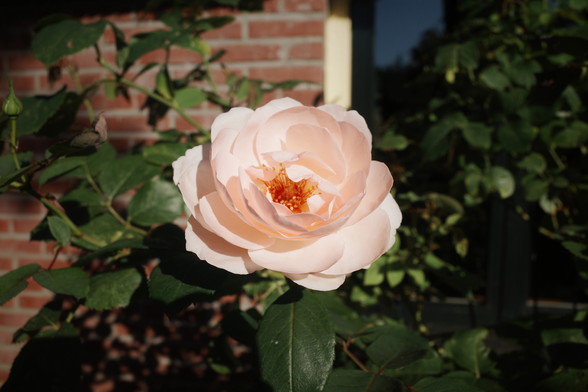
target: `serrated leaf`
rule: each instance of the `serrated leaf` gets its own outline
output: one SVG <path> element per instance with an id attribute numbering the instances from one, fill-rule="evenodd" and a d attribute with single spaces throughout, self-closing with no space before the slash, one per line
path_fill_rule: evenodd
<path id="1" fill-rule="evenodd" d="M 493 369 L 495 365 L 493 361 L 489 358 L 490 353 L 490 349 L 485 345 L 484 340 L 488 335 L 488 330 L 484 329 L 474 329 L 457 332 L 444 344 L 444 348 L 446 356 L 452 359 L 461 367 L 473 373 L 477 378 Z"/>
<path id="2" fill-rule="evenodd" d="M 582 145 L 588 141 L 588 124 L 580 121 L 576 121 L 569 126 L 569 127 L 558 133 L 552 138 L 552 143 L 559 147 L 564 148 L 578 148 Z"/>
<path id="3" fill-rule="evenodd" d="M 152 32 L 137 34 L 131 38 L 128 47 L 128 53 L 125 66 L 129 66 L 142 56 L 154 50 L 167 47 L 169 43 L 174 37 L 172 31 L 157 30 Z"/>
<path id="4" fill-rule="evenodd" d="M 84 24 L 72 19 L 67 19 L 55 24 L 50 25 L 44 28 L 35 35 L 31 44 L 32 51 L 36 58 L 47 66 L 51 65 L 57 61 L 62 57 L 76 53 L 95 44 L 101 36 L 106 25 L 106 21 L 100 21 L 89 24 Z"/>
<path id="5" fill-rule="evenodd" d="M 370 373 L 359 370 L 351 369 L 334 369 L 331 373 L 323 390 L 325 392 L 401 392 L 405 390 L 400 383 L 389 377 L 376 373 Z"/>
<path id="6" fill-rule="evenodd" d="M 196 87 L 186 87 L 176 91 L 174 98 L 180 108 L 190 108 L 199 105 L 207 99 L 207 94 L 202 90 Z"/>
<path id="7" fill-rule="evenodd" d="M 427 340 L 416 333 L 409 330 L 403 327 L 386 327 L 372 343 L 366 348 L 366 353 L 371 360 L 382 369 L 392 369 L 406 366 L 417 360 L 423 358 L 427 353 L 429 349 Z"/>
<path id="8" fill-rule="evenodd" d="M 98 177 L 98 182 L 102 190 L 110 200 L 117 196 L 152 178 L 160 171 L 159 167 L 147 163 L 141 156 L 135 155 L 127 155 L 122 158 L 110 161 L 104 167 Z"/>
<path id="9" fill-rule="evenodd" d="M 28 284 L 25 280 L 26 279 L 34 274 L 41 267 L 37 264 L 28 264 L 11 271 L 1 276 L 0 277 L 0 305 L 2 305 L 14 297 L 26 288 Z"/>
<path id="10" fill-rule="evenodd" d="M 125 269 L 97 274 L 90 279 L 90 286 L 85 305 L 90 309 L 99 310 L 105 310 L 113 308 L 127 306 L 130 302 L 131 298 L 135 291 L 139 286 L 142 280 L 141 274 L 135 268 L 125 268 Z"/>
<path id="11" fill-rule="evenodd" d="M 89 279 L 85 272 L 79 268 L 75 267 L 49 270 L 43 270 L 39 271 L 33 275 L 34 280 L 40 285 L 57 294 L 71 295 L 79 299 L 85 298 L 89 290 Z"/>
<path id="12" fill-rule="evenodd" d="M 262 378 L 277 391 L 302 392 L 321 391 L 326 381 L 334 359 L 335 334 L 330 321 L 322 304 L 315 294 L 306 290 L 291 289 L 274 302 L 267 310 L 260 324 L 257 336 Z"/>
<path id="13" fill-rule="evenodd" d="M 128 211 L 129 219 L 136 224 L 146 226 L 150 226 L 157 223 L 171 222 L 182 214 L 184 206 L 180 193 L 172 183 L 159 179 L 147 183 L 141 188 L 137 192 L 131 200 L 129 204 Z"/>
<path id="14" fill-rule="evenodd" d="M 70 240 L 72 234 L 71 229 L 64 220 L 59 217 L 55 216 L 49 216 L 47 219 L 50 231 L 53 236 L 58 242 L 62 247 L 68 244 Z"/>
<path id="15" fill-rule="evenodd" d="M 73 156 L 75 157 L 68 157 L 59 159 L 55 161 L 43 171 L 39 177 L 39 183 L 44 184 L 58 177 L 66 175 L 82 165 L 83 165 L 84 161 L 84 157 Z"/>

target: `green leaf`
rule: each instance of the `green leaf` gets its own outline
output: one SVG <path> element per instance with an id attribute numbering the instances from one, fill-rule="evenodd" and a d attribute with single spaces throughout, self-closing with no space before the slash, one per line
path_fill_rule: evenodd
<path id="1" fill-rule="evenodd" d="M 49 229 L 54 238 L 58 241 L 60 245 L 64 246 L 68 244 L 70 240 L 72 234 L 71 229 L 68 225 L 62 218 L 55 216 L 50 216 L 46 219 L 48 220 Z"/>
<path id="2" fill-rule="evenodd" d="M 277 391 L 302 392 L 321 391 L 326 381 L 334 359 L 335 337 L 333 327 L 324 307 L 315 294 L 307 290 L 291 289 L 274 302 L 267 310 L 260 324 L 257 337 L 262 377 Z"/>
<path id="3" fill-rule="evenodd" d="M 542 381 L 533 388 L 539 392 L 585 392 L 588 384 L 588 370 L 584 369 L 563 369 L 563 370 Z"/>
<path id="4" fill-rule="evenodd" d="M 207 99 L 207 94 L 202 90 L 196 87 L 186 87 L 176 91 L 174 98 L 180 108 L 190 108 L 199 105 Z"/>
<path id="5" fill-rule="evenodd" d="M 473 69 L 477 67 L 479 62 L 480 53 L 478 48 L 476 44 L 472 41 L 468 41 L 460 45 L 459 50 L 459 64 L 465 68 L 469 69 Z"/>
<path id="6" fill-rule="evenodd" d="M 403 270 L 389 270 L 391 271 L 386 271 L 386 279 L 390 287 L 395 287 L 403 281 L 405 275 L 405 271 Z"/>
<path id="7" fill-rule="evenodd" d="M 70 267 L 68 268 L 50 270 L 41 270 L 34 274 L 33 277 L 37 283 L 51 291 L 58 294 L 71 295 L 79 299 L 85 298 L 89 290 L 89 279 L 85 272 L 81 269 L 76 267 Z"/>
<path id="8" fill-rule="evenodd" d="M 167 308 L 169 313 L 176 313 L 192 303 L 196 296 L 202 294 L 213 294 L 221 285 L 227 275 L 225 271 L 198 259 L 193 253 L 165 250 L 161 256 L 160 264 L 154 269 L 150 275 L 148 284 L 150 297 L 163 303 Z"/>
<path id="9" fill-rule="evenodd" d="M 29 319 L 24 326 L 16 331 L 13 336 L 13 343 L 21 343 L 39 333 L 45 327 L 50 326 L 56 328 L 58 324 L 62 311 L 62 301 L 54 301 L 48 303 L 41 308 L 38 313 Z"/>
<path id="10" fill-rule="evenodd" d="M 581 110 L 582 106 L 582 102 L 580 97 L 576 91 L 573 86 L 567 86 L 562 93 L 562 95 L 568 104 L 572 112 L 577 112 Z"/>
<path id="11" fill-rule="evenodd" d="M 588 247 L 586 244 L 572 241 L 565 241 L 561 243 L 563 244 L 562 245 L 575 256 L 585 260 L 588 260 Z"/>
<path id="12" fill-rule="evenodd" d="M 525 200 L 531 202 L 535 202 L 548 193 L 549 185 L 544 179 L 538 177 L 534 174 L 529 174 L 531 175 L 526 176 L 521 180 L 521 184 L 525 192 Z"/>
<path id="13" fill-rule="evenodd" d="M 449 69 L 454 70 L 458 70 L 458 54 L 459 46 L 456 44 L 451 44 L 440 47 L 438 50 L 435 59 L 435 65 L 438 71 L 445 71 Z"/>
<path id="14" fill-rule="evenodd" d="M 133 63 L 142 56 L 151 51 L 162 48 L 166 48 L 174 37 L 172 31 L 157 30 L 153 32 L 137 34 L 131 38 L 128 48 L 129 49 L 126 61 L 126 65 L 127 67 Z"/>
<path id="15" fill-rule="evenodd" d="M 72 19 L 67 19 L 55 24 L 50 25 L 42 29 L 33 39 L 31 46 L 34 56 L 48 67 L 57 61 L 62 57 L 76 53 L 95 44 L 102 35 L 107 21 L 100 21 L 89 24 L 84 24 Z"/>
<path id="16" fill-rule="evenodd" d="M 405 390 L 398 382 L 391 378 L 375 373 L 368 373 L 360 370 L 350 369 L 334 369 L 331 373 L 323 390 L 325 392 L 401 392 Z"/>
<path id="17" fill-rule="evenodd" d="M 533 69 L 527 62 L 521 62 L 519 63 L 513 64 L 508 67 L 505 67 L 505 72 L 510 78 L 512 82 L 526 88 L 529 88 L 536 84 L 536 80 Z"/>
<path id="18" fill-rule="evenodd" d="M 428 345 L 428 341 L 416 333 L 409 330 L 403 327 L 388 326 L 383 328 L 378 329 L 378 337 L 366 348 L 366 353 L 371 360 L 382 369 L 384 368 L 391 369 L 407 366 L 413 362 L 422 358 L 426 355 L 429 349 Z"/>
<path id="19" fill-rule="evenodd" d="M 117 196 L 152 178 L 160 171 L 159 167 L 147 163 L 141 156 L 135 155 L 127 155 L 122 158 L 110 161 L 105 166 L 98 177 L 98 182 L 102 190 L 110 200 Z"/>
<path id="20" fill-rule="evenodd" d="M 128 209 L 128 215 L 130 220 L 138 225 L 149 226 L 158 223 L 171 222 L 182 214 L 184 205 L 182 198 L 178 190 L 172 183 L 159 179 L 147 183 L 141 188 L 137 192 L 131 200 Z"/>
<path id="21" fill-rule="evenodd" d="M 517 167 L 533 172 L 540 174 L 544 172 L 546 168 L 547 164 L 545 158 L 540 154 L 536 152 L 532 152 L 517 163 Z"/>
<path id="22" fill-rule="evenodd" d="M 474 147 L 478 147 L 486 150 L 490 148 L 491 144 L 491 135 L 493 129 L 482 123 L 476 122 L 468 122 L 462 129 L 463 134 L 464 138 L 470 145 Z"/>
<path id="23" fill-rule="evenodd" d="M 379 265 L 372 264 L 364 273 L 363 284 L 366 286 L 376 286 L 381 284 L 385 280 L 385 276 L 380 270 Z"/>
<path id="24" fill-rule="evenodd" d="M 503 198 L 507 198 L 511 196 L 514 192 L 515 188 L 515 183 L 514 178 L 510 172 L 506 169 L 499 166 L 495 166 L 490 169 L 488 174 L 489 180 L 493 187 L 499 194 Z"/>
<path id="25" fill-rule="evenodd" d="M 503 148 L 507 151 L 514 152 L 525 152 L 531 150 L 531 144 L 535 135 L 532 125 L 528 122 L 520 120 L 514 123 L 508 123 L 504 124 L 498 128 L 497 136 L 502 148 Z"/>
<path id="26" fill-rule="evenodd" d="M 187 149 L 192 146 L 184 142 L 178 143 L 173 143 L 161 142 L 153 145 L 144 147 L 142 150 L 142 155 L 145 160 L 151 163 L 159 165 L 169 165 L 185 153 Z"/>
<path id="27" fill-rule="evenodd" d="M 28 284 L 25 280 L 34 274 L 41 267 L 37 264 L 28 264 L 11 271 L 1 276 L 0 277 L 0 305 L 4 304 L 14 297 L 26 288 Z"/>
<path id="28" fill-rule="evenodd" d="M 75 157 L 67 157 L 59 159 L 55 161 L 44 170 L 39 177 L 39 183 L 44 184 L 58 177 L 66 175 L 84 164 L 84 157 L 73 156 Z"/>
<path id="29" fill-rule="evenodd" d="M 458 128 L 463 128 L 468 122 L 466 117 L 461 112 L 457 112 L 448 115 L 428 129 L 422 141 L 421 145 L 425 152 L 425 159 L 430 160 L 436 159 L 446 154 L 451 144 L 451 139 L 449 135 L 452 130 Z"/>
<path id="30" fill-rule="evenodd" d="M 398 135 L 391 131 L 385 133 L 381 140 L 377 142 L 376 147 L 382 150 L 387 151 L 395 150 L 397 151 L 404 150 L 409 144 L 408 139 L 402 135 Z"/>
<path id="31" fill-rule="evenodd" d="M 480 81 L 488 87 L 492 89 L 498 90 L 502 90 L 511 84 L 508 79 L 500 70 L 498 66 L 493 65 L 486 68 L 480 73 L 479 77 Z"/>
<path id="32" fill-rule="evenodd" d="M 450 340 L 446 341 L 444 345 L 445 355 L 449 358 L 453 359 L 459 366 L 473 373 L 477 378 L 493 369 L 495 365 L 493 361 L 489 358 L 490 350 L 484 343 L 484 339 L 488 337 L 488 330 L 484 329 L 473 329 L 455 333 Z"/>
<path id="33" fill-rule="evenodd" d="M 24 107 L 24 111 L 17 119 L 17 136 L 21 136 L 36 133 L 41 130 L 45 123 L 56 114 L 66 98 L 66 89 L 64 87 L 52 96 L 43 96 L 39 95 L 30 97 L 23 98 L 22 103 Z M 6 132 L 6 125 L 3 131 Z"/>
<path id="34" fill-rule="evenodd" d="M 427 377 L 420 380 L 412 386 L 412 389 L 419 392 L 485 392 L 480 389 L 471 385 L 464 381 L 457 378 L 452 378 L 448 377 L 442 378 Z"/>
<path id="35" fill-rule="evenodd" d="M 84 255 L 77 260 L 74 265 L 82 265 L 95 259 L 100 257 L 104 257 L 123 249 L 146 249 L 147 247 L 143 242 L 143 238 L 123 238 L 100 248 Z"/>
<path id="36" fill-rule="evenodd" d="M 97 274 L 90 279 L 90 287 L 86 302 L 86 306 L 91 309 L 98 310 L 105 310 L 113 308 L 127 306 L 130 302 L 131 298 L 135 291 L 139 286 L 142 280 L 141 274 L 135 268 L 125 268 L 125 269 Z"/>
<path id="37" fill-rule="evenodd" d="M 588 141 L 588 124 L 581 121 L 575 121 L 566 129 L 556 134 L 552 139 L 552 141 L 556 146 L 564 148 L 577 148 L 579 147 Z"/>

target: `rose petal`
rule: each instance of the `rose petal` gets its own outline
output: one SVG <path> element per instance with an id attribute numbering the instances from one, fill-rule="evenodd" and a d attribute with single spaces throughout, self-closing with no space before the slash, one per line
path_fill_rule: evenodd
<path id="1" fill-rule="evenodd" d="M 392 176 L 387 166 L 383 163 L 376 161 L 371 161 L 370 169 L 365 186 L 365 195 L 362 199 L 357 208 L 347 222 L 347 226 L 353 225 L 370 213 L 378 206 L 379 206 L 388 195 L 392 186 L 393 182 Z"/>
<path id="2" fill-rule="evenodd" d="M 257 264 L 271 270 L 288 273 L 310 273 L 325 270 L 335 263 L 342 256 L 344 244 L 338 235 L 330 235 L 318 239 L 310 240 L 277 240 L 274 244 L 267 248 L 253 251 L 249 251 L 250 258 Z"/>
<path id="3" fill-rule="evenodd" d="M 253 115 L 254 111 L 248 108 L 240 107 L 231 108 L 227 113 L 223 113 L 216 117 L 211 126 L 211 140 L 214 141 L 220 132 L 227 129 L 232 130 L 241 131 L 242 127 L 248 122 L 252 115 Z"/>
<path id="4" fill-rule="evenodd" d="M 212 192 L 201 199 L 199 206 L 202 218 L 211 231 L 236 246 L 247 249 L 259 249 L 267 247 L 274 243 L 274 240 L 242 220 L 240 216 L 235 211 L 228 208 L 221 198 L 218 192 Z"/>
<path id="5" fill-rule="evenodd" d="M 368 126 L 365 120 L 358 112 L 354 110 L 348 111 L 340 105 L 332 104 L 325 104 L 327 105 L 319 106 L 317 109 L 325 112 L 329 114 L 334 117 L 336 121 L 341 122 L 345 122 L 350 124 L 363 133 L 367 140 L 370 147 L 372 143 L 372 136 Z"/>
<path id="6" fill-rule="evenodd" d="M 312 274 L 285 274 L 286 278 L 287 277 L 299 285 L 303 286 L 310 289 L 322 291 L 327 291 L 336 289 L 342 285 L 345 280 L 346 275 L 325 275 L 318 273 Z"/>
<path id="7" fill-rule="evenodd" d="M 196 254 L 200 259 L 204 260 L 210 264 L 236 274 L 248 274 L 261 269 L 261 267 L 252 262 L 246 251 L 227 242 L 223 239 L 207 230 L 192 217 L 188 221 L 188 225 L 185 232 L 186 240 L 186 250 L 190 251 Z"/>
<path id="8" fill-rule="evenodd" d="M 211 146 L 208 144 L 195 147 L 187 151 L 185 155 L 181 157 L 172 163 L 173 171 L 173 181 L 179 188 L 185 203 L 193 216 L 195 207 L 201 197 L 215 190 L 214 185 L 214 179 L 209 159 L 210 155 Z"/>
<path id="9" fill-rule="evenodd" d="M 399 215 L 400 213 L 396 203 L 390 194 L 377 209 L 367 216 L 353 225 L 344 227 L 338 233 L 345 242 L 345 248 L 342 257 L 332 266 L 321 273 L 332 275 L 347 274 L 358 270 L 372 263 L 391 247 L 394 241 L 396 229 L 391 227 L 391 215 Z"/>

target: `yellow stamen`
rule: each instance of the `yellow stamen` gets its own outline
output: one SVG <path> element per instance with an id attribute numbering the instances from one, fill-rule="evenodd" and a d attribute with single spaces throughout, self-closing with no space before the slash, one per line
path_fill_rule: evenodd
<path id="1" fill-rule="evenodd" d="M 295 213 L 299 213 L 304 211 L 308 211 L 307 199 L 314 195 L 319 193 L 317 183 L 309 179 L 303 179 L 297 182 L 292 181 L 287 175 L 284 165 L 280 165 L 277 175 L 271 180 L 267 181 L 261 180 L 261 182 L 265 187 L 273 202 L 279 203 L 285 206 Z"/>

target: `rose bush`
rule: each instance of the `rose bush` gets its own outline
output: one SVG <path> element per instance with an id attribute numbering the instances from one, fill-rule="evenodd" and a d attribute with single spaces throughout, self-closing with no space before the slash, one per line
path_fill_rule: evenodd
<path id="1" fill-rule="evenodd" d="M 211 144 L 194 147 L 173 163 L 174 178 L 191 213 L 186 230 L 186 247 L 208 263 L 237 274 L 246 274 L 263 268 L 280 272 L 300 285 L 317 290 L 331 290 L 340 286 L 348 273 L 367 267 L 393 245 L 397 228 L 401 220 L 401 213 L 390 192 L 394 180 L 386 164 L 371 160 L 371 134 L 364 119 L 356 111 L 347 111 L 339 105 L 325 105 L 317 108 L 304 106 L 289 97 L 275 100 L 256 110 L 239 107 L 217 116 L 211 127 Z"/>

